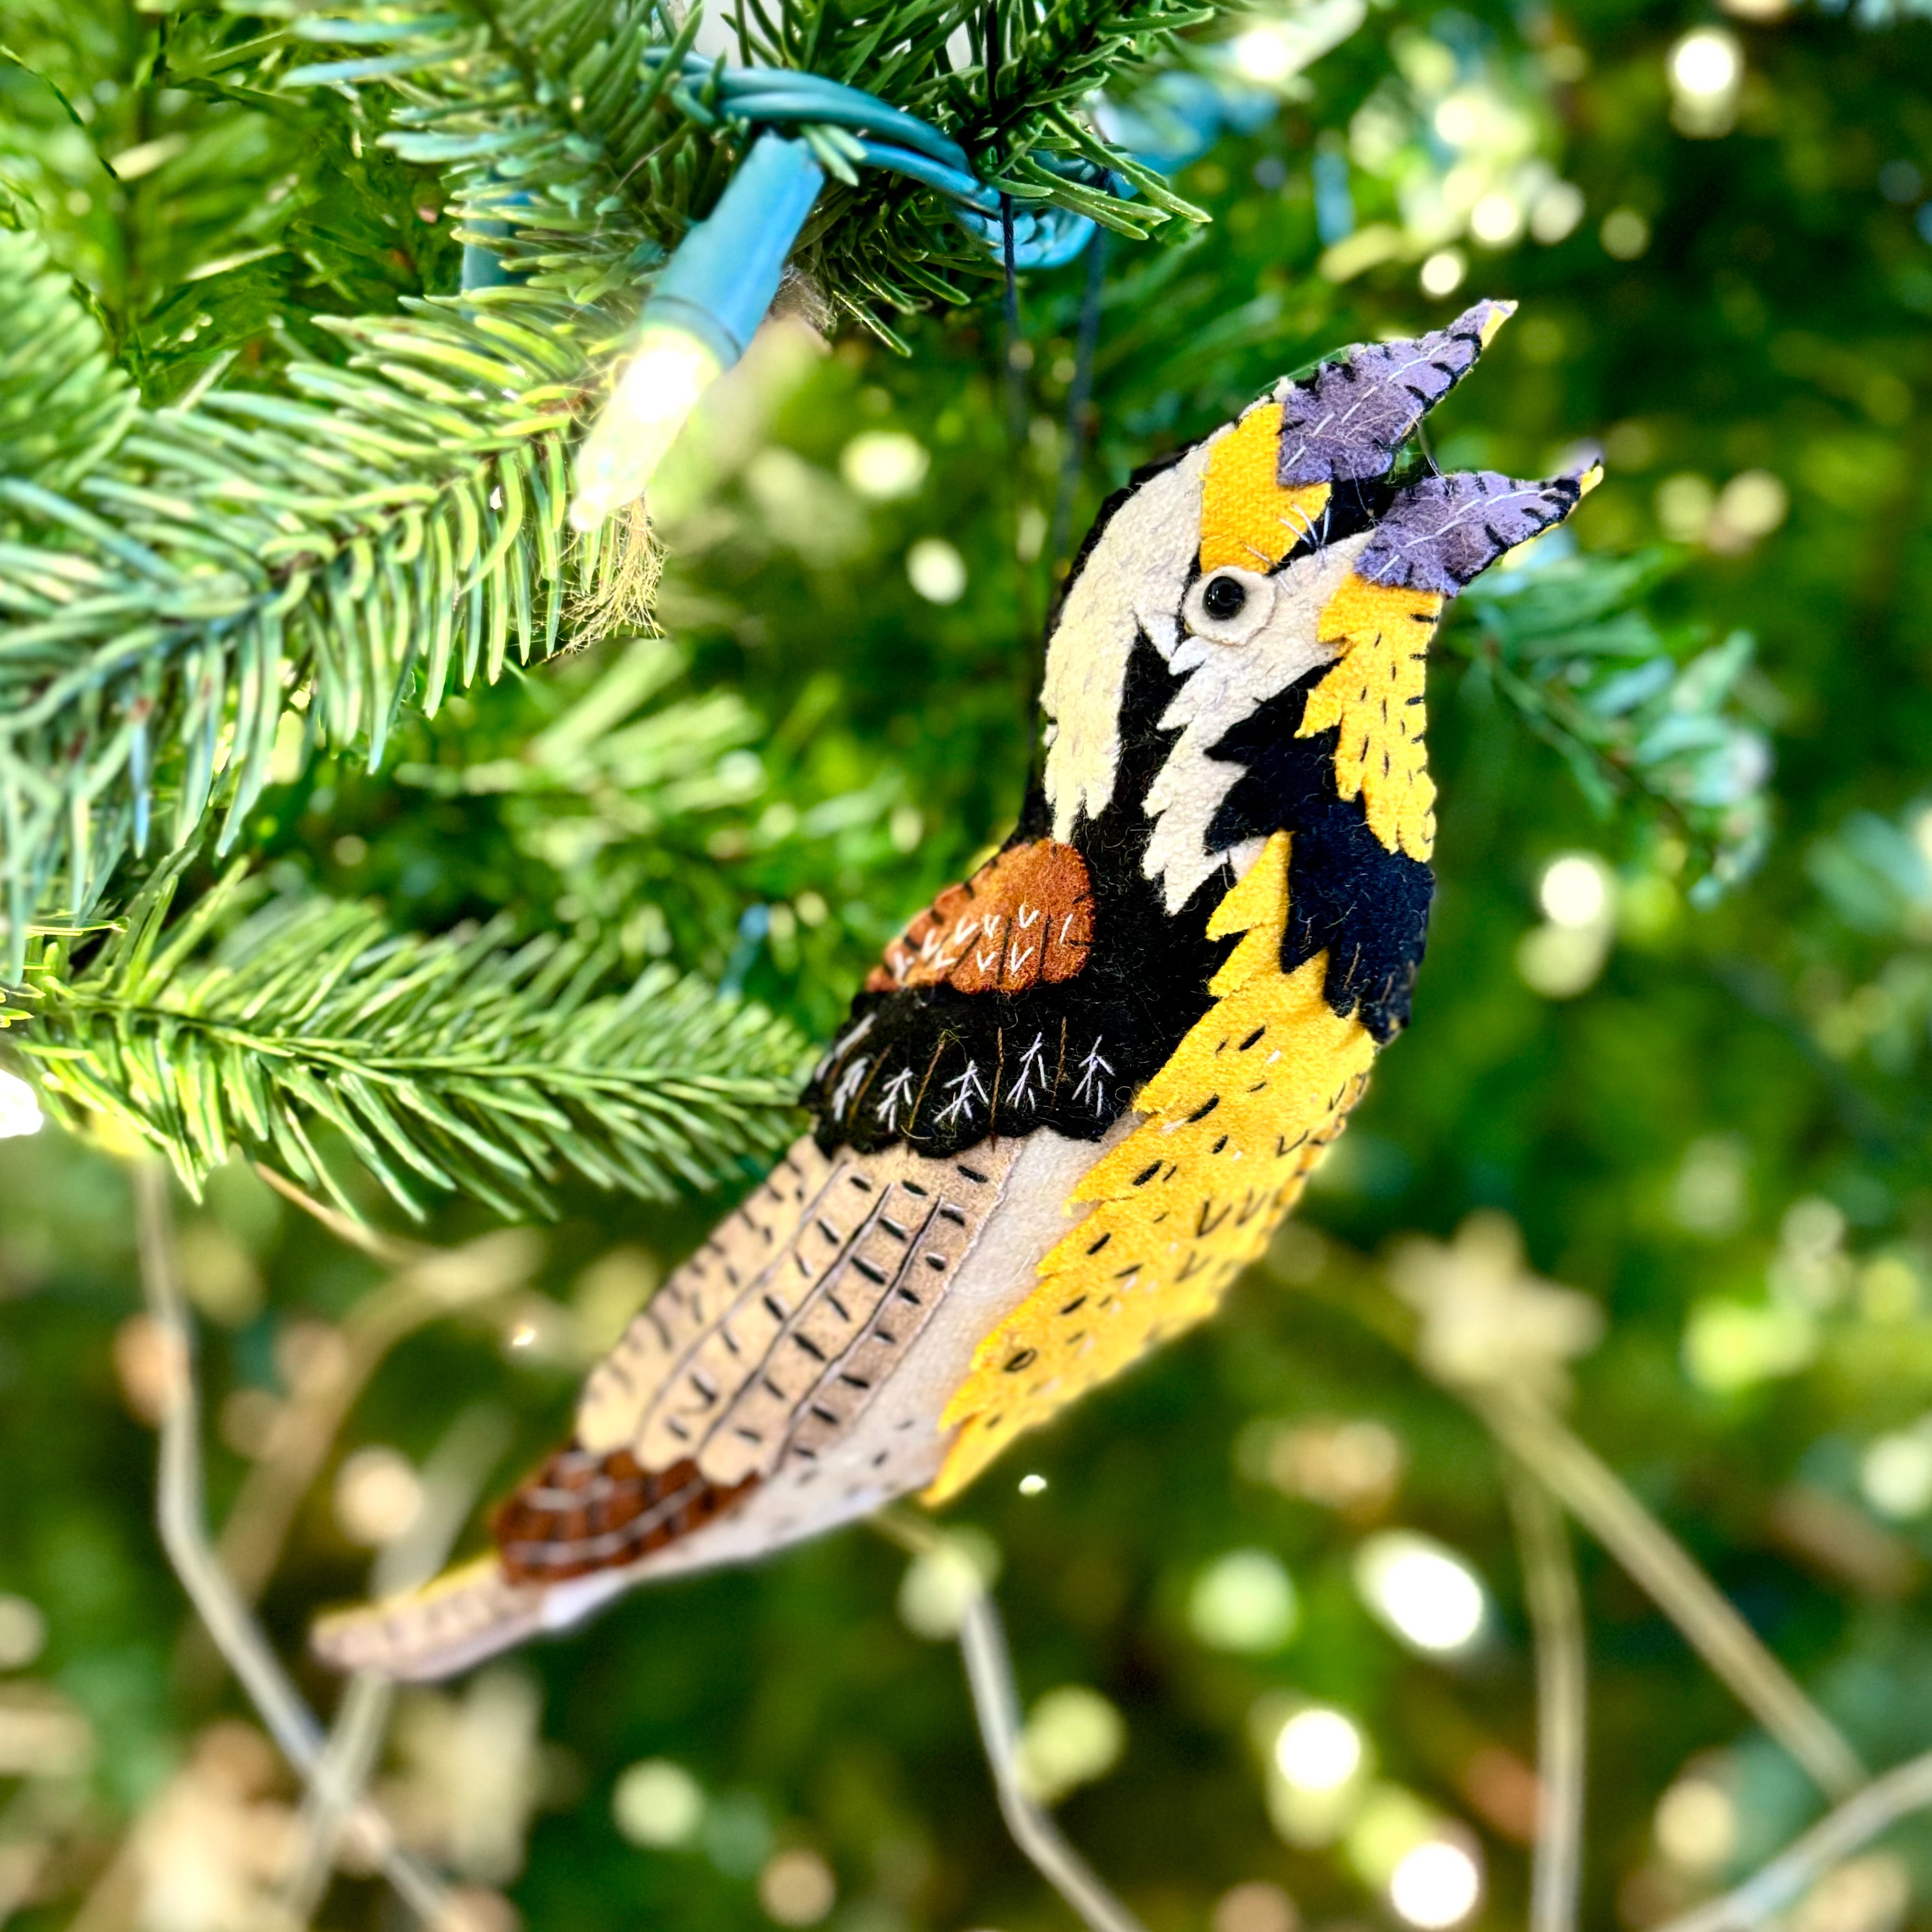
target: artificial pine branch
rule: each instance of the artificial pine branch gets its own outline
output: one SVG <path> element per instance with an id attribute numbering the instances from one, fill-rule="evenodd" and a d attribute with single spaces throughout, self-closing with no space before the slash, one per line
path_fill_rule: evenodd
<path id="1" fill-rule="evenodd" d="M 247 1150 L 355 1214 L 356 1206 L 315 1145 L 317 1127 L 332 1128 L 397 1202 L 420 1220 L 426 1191 L 459 1189 L 512 1217 L 548 1210 L 564 1172 L 650 1198 L 730 1180 L 742 1159 L 770 1155 L 790 1134 L 802 1042 L 787 1024 L 658 964 L 610 992 L 608 950 L 545 937 L 512 949 L 502 922 L 428 938 L 392 934 L 376 909 L 305 893 L 268 896 L 238 864 L 178 917 L 170 918 L 183 862 L 160 870 L 134 902 L 125 923 L 86 958 L 63 940 L 44 944 L 14 1002 L 8 1042 L 34 1067 L 42 1094 L 74 1125 L 102 1118 L 166 1156 L 191 1192 L 236 1148 Z"/>
<path id="2" fill-rule="evenodd" d="M 99 320 L 77 296 L 69 278 L 52 270 L 48 249 L 38 236 L 0 228 L 0 314 L 8 319 L 5 340 L 0 341 L 0 475 L 59 490 L 89 471 L 117 444 L 134 418 L 139 399 L 130 382 L 112 360 Z"/>
<path id="3" fill-rule="evenodd" d="M 14 970 L 23 956 L 29 922 L 51 895 L 85 916 L 122 854 L 150 844 L 149 804 L 159 774 L 174 793 L 159 842 L 183 846 L 221 784 L 227 799 L 225 847 L 266 782 L 279 718 L 299 694 L 314 735 L 343 746 L 362 736 L 376 764 L 398 705 L 412 698 L 432 715 L 451 682 L 500 675 L 513 642 L 520 662 L 556 648 L 566 602 L 622 571 L 628 525 L 577 544 L 565 532 L 566 442 L 576 386 L 598 316 L 529 290 L 500 290 L 473 305 L 422 304 L 413 316 L 332 324 L 353 352 L 350 368 L 302 361 L 288 372 L 293 396 L 217 389 L 191 409 L 143 411 L 115 456 L 64 496 L 22 476 L 0 474 L 0 605 L 14 620 L 0 647 L 0 858 Z"/>
<path id="4" fill-rule="evenodd" d="M 310 736 L 343 747 L 360 737 L 376 762 L 398 706 L 414 700 L 432 713 L 452 680 L 500 674 L 512 637 L 522 662 L 556 648 L 568 600 L 622 572 L 625 537 L 573 547 L 562 530 L 567 449 L 575 414 L 655 265 L 722 188 L 744 134 L 679 72 L 697 16 L 676 31 L 657 1 L 480 0 L 437 11 L 416 3 L 322 16 L 289 7 L 297 39 L 353 48 L 347 58 L 291 68 L 286 34 L 255 34 L 206 60 L 225 103 L 250 100 L 270 86 L 344 88 L 379 82 L 401 100 L 385 141 L 407 161 L 445 168 L 467 235 L 492 241 L 520 285 L 361 320 L 324 320 L 350 352 L 350 369 L 298 358 L 278 393 L 214 388 L 186 406 L 147 412 L 112 457 L 68 473 L 60 491 L 14 461 L 0 469 L 0 605 L 16 620 L 0 656 L 0 864 L 9 974 L 18 972 L 36 919 L 88 916 L 126 852 L 184 845 L 212 802 L 225 797 L 224 848 L 264 784 L 280 718 L 302 696 Z M 1212 11 L 1172 0 L 1066 0 L 1039 12 L 1001 4 L 977 69 L 950 71 L 944 43 L 982 16 L 962 0 L 906 0 L 855 14 L 802 4 L 741 30 L 748 47 L 878 89 L 1016 166 L 1030 143 L 1097 152 L 1069 132 L 1064 105 Z M 874 177 L 830 194 L 802 251 L 848 310 L 955 298 L 988 266 L 931 194 Z M 1075 206 L 1082 191 L 1035 167 L 1019 191 Z M 20 414 L 32 392 L 20 382 L 0 394 L 0 419 Z"/>
<path id="5" fill-rule="evenodd" d="M 1693 900 L 1706 904 L 1755 870 L 1768 838 L 1768 743 L 1739 700 L 1738 687 L 1752 663 L 1755 641 L 1740 631 L 1717 643 L 1697 627 L 1660 626 L 1648 607 L 1648 594 L 1688 560 L 1682 554 L 1659 548 L 1619 558 L 1582 553 L 1522 570 L 1501 572 L 1473 589 L 1466 600 L 1468 616 L 1446 628 L 1446 643 L 1492 678 L 1496 692 L 1531 730 L 1561 753 L 1585 796 L 1604 816 L 1620 798 L 1634 798 L 1683 843 L 1694 861 Z"/>
<path id="6" fill-rule="evenodd" d="M 400 100 L 386 142 L 406 159 L 444 166 L 469 233 L 499 251 L 512 273 L 586 300 L 636 283 L 716 197 L 749 130 L 709 87 L 682 71 L 702 12 L 694 6 L 679 24 L 659 0 L 416 1 L 376 10 L 366 2 L 347 10 L 288 8 L 298 40 L 343 50 L 340 57 L 284 70 L 282 86 L 378 87 Z M 1144 63 L 1179 32 L 1214 20 L 1217 5 L 1176 0 L 1071 0 L 1036 9 L 1005 0 L 898 0 L 850 10 L 808 0 L 770 11 L 748 0 L 733 19 L 746 58 L 858 86 L 952 134 L 974 158 L 983 178 L 1028 200 L 1087 211 L 1093 198 L 1078 184 L 1023 162 L 1034 148 L 1112 165 L 1141 190 L 1144 204 L 1112 203 L 1112 224 L 1140 235 L 1174 214 L 1205 219 L 1153 175 L 1072 122 L 1068 107 Z M 952 220 L 944 200 L 916 185 L 871 174 L 829 188 L 805 233 L 800 260 L 852 314 L 880 326 L 846 291 L 859 287 L 889 307 L 910 310 L 933 298 L 965 301 L 998 267 Z M 973 39 L 972 64 L 955 69 L 946 44 L 963 26 Z"/>

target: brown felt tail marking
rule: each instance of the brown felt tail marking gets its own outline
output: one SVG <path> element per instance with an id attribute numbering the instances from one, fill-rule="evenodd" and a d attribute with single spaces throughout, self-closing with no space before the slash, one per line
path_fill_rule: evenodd
<path id="1" fill-rule="evenodd" d="M 692 1460 L 682 1460 L 658 1472 L 646 1472 L 626 1450 L 597 1457 L 573 1444 L 556 1453 L 494 1513 L 490 1528 L 505 1573 L 514 1582 L 556 1582 L 602 1570 L 623 1567 L 704 1527 L 741 1501 L 757 1485 L 755 1478 L 728 1488 L 707 1482 Z"/>

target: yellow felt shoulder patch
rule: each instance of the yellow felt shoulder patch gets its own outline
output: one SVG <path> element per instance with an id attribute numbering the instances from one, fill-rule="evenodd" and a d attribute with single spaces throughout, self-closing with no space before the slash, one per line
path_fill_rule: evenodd
<path id="1" fill-rule="evenodd" d="M 1298 736 L 1308 736 L 1328 728 L 1340 728 L 1335 761 L 1337 793 L 1342 798 L 1363 797 L 1368 825 L 1384 848 L 1425 862 L 1431 855 L 1435 832 L 1435 786 L 1427 772 L 1424 736 L 1426 655 L 1445 600 L 1438 594 L 1376 585 L 1352 572 L 1324 607 L 1319 621 L 1318 640 L 1341 647 L 1341 657 L 1309 695 Z"/>
<path id="2" fill-rule="evenodd" d="M 1245 935 L 1210 985 L 1216 1000 L 1134 1102 L 1144 1122 L 1088 1171 L 1071 1197 L 1093 1209 L 1041 1262 L 1038 1287 L 983 1340 L 941 1421 L 960 1432 L 926 1500 L 937 1503 L 964 1486 L 1009 1444 L 1166 1338 L 1210 1315 L 1240 1270 L 1257 1258 L 1364 1088 L 1376 1048 L 1356 1018 L 1336 1016 L 1324 999 L 1325 954 L 1284 975 L 1279 962 L 1288 911 L 1288 833 L 1281 832 L 1220 904 L 1210 922 L 1210 936 Z"/>
<path id="3" fill-rule="evenodd" d="M 1211 441 L 1203 488 L 1199 563 L 1204 574 L 1230 564 L 1259 572 L 1271 569 L 1319 521 L 1330 489 L 1325 482 L 1284 488 L 1276 480 L 1282 406 L 1271 398 L 1252 406 L 1236 424 Z"/>

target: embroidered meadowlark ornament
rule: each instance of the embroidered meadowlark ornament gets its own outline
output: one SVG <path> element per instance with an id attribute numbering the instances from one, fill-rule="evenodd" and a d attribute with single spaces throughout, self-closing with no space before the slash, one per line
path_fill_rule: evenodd
<path id="1" fill-rule="evenodd" d="M 1594 470 L 1530 483 L 1484 472 L 1398 477 L 1397 462 L 1421 417 L 1473 368 L 1510 305 L 1480 302 L 1441 332 L 1345 351 L 1134 482 L 1107 504 L 1076 564 L 1048 643 L 1041 775 L 1004 850 L 912 921 L 870 976 L 805 1095 L 818 1124 L 646 1306 L 584 1390 L 573 1438 L 496 1511 L 492 1553 L 418 1593 L 325 1620 L 315 1641 L 331 1662 L 410 1678 L 442 1676 L 539 1631 L 565 1628 L 639 1581 L 761 1555 L 919 1490 L 935 1502 L 955 1494 L 1013 1441 L 1214 1308 L 1288 1211 L 1364 1089 L 1376 1054 L 1406 1022 L 1430 909 L 1435 800 L 1424 746 L 1425 655 L 1445 602 L 1504 552 L 1562 520 L 1597 479 Z"/>

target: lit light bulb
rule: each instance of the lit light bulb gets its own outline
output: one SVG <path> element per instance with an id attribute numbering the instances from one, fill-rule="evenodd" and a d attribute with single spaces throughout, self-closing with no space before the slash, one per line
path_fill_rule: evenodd
<path id="1" fill-rule="evenodd" d="M 673 323 L 647 322 L 640 334 L 637 352 L 580 447 L 569 520 L 578 531 L 589 532 L 643 494 L 700 398 L 721 372 L 722 364 L 713 350 L 693 333 Z"/>

